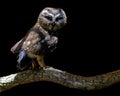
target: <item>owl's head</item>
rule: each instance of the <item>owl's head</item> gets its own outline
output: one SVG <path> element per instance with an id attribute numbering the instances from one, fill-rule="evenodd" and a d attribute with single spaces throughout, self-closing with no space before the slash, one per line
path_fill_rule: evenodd
<path id="1" fill-rule="evenodd" d="M 40 13 L 38 18 L 38 22 L 41 26 L 42 27 L 47 30 L 54 31 L 61 29 L 67 22 L 67 19 L 66 14 L 63 9 L 59 8 L 58 8 L 47 7 L 43 9 Z"/>

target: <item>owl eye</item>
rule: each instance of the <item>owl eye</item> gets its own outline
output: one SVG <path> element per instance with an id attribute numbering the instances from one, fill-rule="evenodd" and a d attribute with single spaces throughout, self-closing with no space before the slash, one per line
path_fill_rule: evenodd
<path id="1" fill-rule="evenodd" d="M 45 18 L 51 21 L 52 21 L 52 16 L 45 16 Z"/>
<path id="2" fill-rule="evenodd" d="M 57 16 L 56 21 L 58 21 L 62 19 L 64 18 L 62 17 L 58 17 Z"/>

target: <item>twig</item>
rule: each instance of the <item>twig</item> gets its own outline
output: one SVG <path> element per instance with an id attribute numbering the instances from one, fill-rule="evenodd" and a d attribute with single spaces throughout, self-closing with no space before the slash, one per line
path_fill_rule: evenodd
<path id="1" fill-rule="evenodd" d="M 115 83 L 120 82 L 120 70 L 118 70 L 104 74 L 88 77 L 80 76 L 72 74 L 71 74 L 67 72 L 50 67 L 44 70 L 28 70 L 21 72 L 17 73 L 2 77 L 0 77 L 0 92 L 2 92 L 16 86 L 29 83 L 34 82 L 43 81 L 47 81 L 57 83 L 70 88 L 74 88 L 84 90 L 92 90 L 101 89 L 106 87 L 110 87 L 109 86 L 114 84 Z"/>

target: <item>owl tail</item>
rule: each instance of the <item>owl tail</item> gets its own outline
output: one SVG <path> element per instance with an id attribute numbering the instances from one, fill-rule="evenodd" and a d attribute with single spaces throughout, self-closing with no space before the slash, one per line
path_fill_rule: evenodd
<path id="1" fill-rule="evenodd" d="M 18 58 L 17 63 L 18 61 L 17 68 L 21 70 L 22 70 L 26 69 L 28 65 L 24 64 L 24 61 L 26 61 L 26 52 L 23 50 L 21 50 L 18 55 Z"/>
<path id="2" fill-rule="evenodd" d="M 20 64 L 22 60 L 26 57 L 26 52 L 23 50 L 19 52 L 18 57 L 18 61 L 17 59 L 18 64 Z"/>

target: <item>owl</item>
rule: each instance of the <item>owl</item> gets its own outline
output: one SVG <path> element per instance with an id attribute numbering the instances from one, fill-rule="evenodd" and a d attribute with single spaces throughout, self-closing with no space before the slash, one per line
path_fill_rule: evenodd
<path id="1" fill-rule="evenodd" d="M 49 53 L 54 51 L 58 42 L 58 36 L 56 34 L 60 28 L 61 29 L 67 23 L 67 19 L 65 11 L 61 8 L 45 7 L 40 13 L 38 17 L 36 22 L 33 27 L 29 30 L 28 31 L 23 38 L 19 41 L 11 48 L 11 52 L 14 53 L 16 53 L 18 58 L 17 61 L 17 68 L 21 70 L 28 68 L 28 65 L 29 65 L 31 69 L 35 69 L 38 65 L 40 69 L 41 68 L 46 68 L 46 66 L 44 62 L 44 56 Z M 26 64 L 23 67 L 22 62 L 26 60 L 27 57 L 30 61 L 30 64 Z"/>

